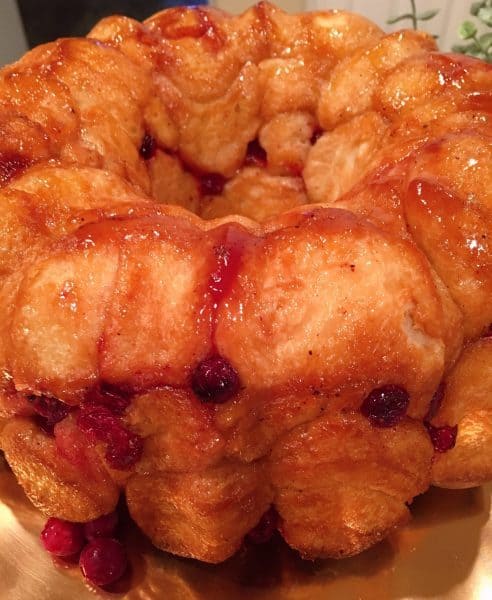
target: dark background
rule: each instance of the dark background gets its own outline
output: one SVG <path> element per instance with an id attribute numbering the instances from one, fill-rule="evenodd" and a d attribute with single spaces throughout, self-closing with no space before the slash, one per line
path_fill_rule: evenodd
<path id="1" fill-rule="evenodd" d="M 85 36 L 98 21 L 105 16 L 116 14 L 122 14 L 139 20 L 143 20 L 158 11 L 171 6 L 206 4 L 206 0 L 201 1 L 157 0 L 42 0 L 17 0 L 29 44 L 31 47 L 61 37 Z"/>

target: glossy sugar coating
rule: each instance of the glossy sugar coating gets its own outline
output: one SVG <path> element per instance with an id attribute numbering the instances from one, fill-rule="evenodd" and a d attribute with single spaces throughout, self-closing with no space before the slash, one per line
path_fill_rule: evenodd
<path id="1" fill-rule="evenodd" d="M 273 505 L 279 532 L 305 557 L 342 557 L 362 552 L 409 518 L 408 504 L 432 483 L 448 487 L 474 486 L 492 478 L 491 343 L 486 336 L 491 323 L 492 73 L 490 66 L 468 58 L 437 53 L 433 39 L 420 32 L 404 31 L 386 35 L 363 17 L 338 11 L 290 15 L 262 2 L 237 18 L 211 8 L 165 10 L 141 24 L 121 16 L 105 19 L 84 39 L 65 39 L 35 49 L 0 74 L 0 360 L 2 376 L 0 446 L 27 495 L 46 515 L 84 523 L 113 511 L 123 490 L 132 516 L 160 549 L 214 563 L 230 557 Z M 434 453 L 429 430 L 458 425 L 455 447 Z M 399 406 L 386 409 L 380 391 L 398 396 Z M 376 408 L 378 418 L 368 418 L 368 397 Z"/>

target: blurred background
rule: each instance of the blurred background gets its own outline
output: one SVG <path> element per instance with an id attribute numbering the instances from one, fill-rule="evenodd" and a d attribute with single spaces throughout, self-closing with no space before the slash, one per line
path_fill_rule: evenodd
<path id="1" fill-rule="evenodd" d="M 14 61 L 30 47 L 59 37 L 85 35 L 96 22 L 105 15 L 118 13 L 133 17 L 141 20 L 157 11 L 170 6 L 200 4 L 205 2 L 189 0 L 184 1 L 172 0 L 0 0 L 0 65 Z M 411 0 L 276 0 L 276 4 L 289 11 L 293 12 L 326 8 L 341 8 L 351 10 L 364 14 L 388 30 L 410 25 L 406 23 L 390 26 L 385 23 L 389 18 L 408 12 Z M 437 16 L 431 20 L 420 24 L 421 28 L 439 36 L 439 42 L 442 49 L 449 50 L 451 46 L 459 41 L 457 30 L 461 22 L 468 17 L 471 0 L 416 0 L 418 8 L 422 11 L 439 9 Z M 209 4 L 222 8 L 231 12 L 240 12 L 253 4 L 252 0 L 210 0 Z"/>
<path id="2" fill-rule="evenodd" d="M 162 9 L 179 5 L 207 4 L 207 0 L 106 0 L 0 0 L 0 65 L 16 60 L 20 56 L 29 48 L 60 37 L 84 36 L 94 24 L 105 16 L 113 14 L 122 14 L 141 20 Z"/>

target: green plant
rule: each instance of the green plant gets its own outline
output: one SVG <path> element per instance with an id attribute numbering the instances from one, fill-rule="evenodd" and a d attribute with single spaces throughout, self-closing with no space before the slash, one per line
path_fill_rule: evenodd
<path id="1" fill-rule="evenodd" d="M 455 52 L 480 58 L 492 64 L 492 32 L 480 33 L 476 23 L 471 20 L 465 20 L 460 26 L 458 30 L 459 37 L 467 43 L 454 45 L 452 49 Z M 417 13 L 416 0 L 410 0 L 410 12 L 391 18 L 386 23 L 393 24 L 403 21 L 411 21 L 413 29 L 417 29 L 420 22 L 431 20 L 438 14 L 439 10 L 433 9 L 424 11 L 420 13 Z M 473 1 L 470 7 L 470 14 L 481 24 L 492 29 L 492 0 Z"/>
<path id="2" fill-rule="evenodd" d="M 461 39 L 467 42 L 466 44 L 461 44 L 453 46 L 453 51 L 483 59 L 492 64 L 492 32 L 487 32 L 480 35 L 477 26 L 472 20 L 466 20 L 460 26 L 458 33 Z M 484 0 L 477 2 L 473 2 L 470 8 L 470 14 L 478 20 L 482 24 L 489 28 L 492 28 L 492 0 Z"/>
<path id="3" fill-rule="evenodd" d="M 394 24 L 402 21 L 411 20 L 413 29 L 418 29 L 418 22 L 428 21 L 435 17 L 438 14 L 439 10 L 435 9 L 424 11 L 420 13 L 417 12 L 416 1 L 414 0 L 410 0 L 411 8 L 411 12 L 396 17 L 390 18 L 387 22 L 387 24 Z"/>

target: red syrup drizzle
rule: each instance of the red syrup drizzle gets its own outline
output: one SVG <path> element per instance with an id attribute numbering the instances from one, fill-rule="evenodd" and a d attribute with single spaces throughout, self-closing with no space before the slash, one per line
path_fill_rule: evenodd
<path id="1" fill-rule="evenodd" d="M 460 89 L 464 86 L 471 70 L 476 72 L 477 68 L 483 71 L 492 73 L 492 66 L 484 61 L 471 57 L 458 54 L 430 54 L 428 58 L 428 65 L 438 69 L 439 83 L 444 86 Z M 485 92 L 477 91 L 466 94 L 466 92 L 460 102 L 461 108 L 465 110 L 475 110 L 481 112 L 492 112 L 492 92 Z"/>
<path id="2" fill-rule="evenodd" d="M 238 374 L 227 358 L 220 355 L 215 340 L 218 317 L 218 310 L 237 278 L 246 245 L 252 238 L 244 229 L 236 225 L 224 225 L 218 233 L 219 241 L 214 249 L 216 264 L 209 277 L 206 299 L 211 303 L 211 353 L 196 366 L 192 374 L 190 383 L 194 392 L 202 401 L 216 404 L 224 402 L 231 398 L 240 388 L 240 382 Z"/>
<path id="3" fill-rule="evenodd" d="M 437 183 L 430 180 L 422 179 L 415 179 L 410 182 L 408 189 L 408 195 L 411 200 L 415 200 L 423 206 L 428 214 L 432 215 L 436 210 L 441 211 L 445 210 L 449 214 L 456 211 L 462 204 L 458 197 Z M 430 148 L 431 151 L 435 149 Z"/>
<path id="4" fill-rule="evenodd" d="M 426 215 L 433 219 L 434 223 L 439 223 L 441 227 L 448 229 L 445 237 L 454 236 L 456 243 L 460 243 L 459 251 L 466 255 L 466 260 L 476 269 L 476 273 L 480 275 L 482 269 L 485 265 L 484 259 L 488 252 L 488 244 L 487 237 L 481 227 L 476 227 L 472 230 L 463 229 L 460 223 L 466 202 L 462 197 L 446 189 L 438 183 L 424 179 L 416 179 L 410 182 L 407 196 L 408 200 L 419 204 L 419 210 L 425 211 Z M 440 245 L 443 247 L 444 241 Z"/>
<path id="5" fill-rule="evenodd" d="M 227 225 L 223 227 L 223 234 L 221 242 L 214 249 L 216 261 L 216 267 L 212 272 L 209 280 L 208 289 L 212 301 L 213 317 L 213 344 L 214 342 L 216 321 L 217 317 L 216 313 L 219 306 L 226 295 L 231 289 L 241 267 L 243 254 L 248 243 L 252 241 L 252 236 L 245 230 L 239 226 L 231 225 Z"/>
<path id="6" fill-rule="evenodd" d="M 462 108 L 466 110 L 470 110 L 479 112 L 492 113 L 492 92 L 476 92 L 468 95 L 463 99 L 462 104 Z"/>
<path id="7" fill-rule="evenodd" d="M 209 16 L 207 12 L 200 8 L 194 8 L 198 13 L 198 15 L 203 32 L 202 37 L 213 51 L 218 52 L 225 44 L 225 39 L 214 21 Z"/>
<path id="8" fill-rule="evenodd" d="M 208 13 L 199 7 L 194 6 L 190 6 L 185 8 L 179 8 L 171 11 L 167 14 L 164 13 L 159 21 L 157 21 L 157 28 L 161 31 L 165 38 L 177 40 L 188 37 L 197 39 L 200 38 L 209 46 L 210 50 L 217 52 L 225 45 L 225 39 L 213 19 L 211 19 Z M 188 11 L 193 11 L 196 18 L 195 23 L 191 23 L 183 22 L 183 17 L 186 17 Z"/>
<path id="9" fill-rule="evenodd" d="M 465 78 L 468 74 L 470 68 L 476 68 L 476 61 L 470 59 L 461 55 L 455 54 L 441 55 L 443 54 L 429 54 L 427 61 L 430 67 L 437 68 L 439 75 L 439 82 L 444 86 L 451 86 L 460 87 L 463 85 Z"/>
<path id="10" fill-rule="evenodd" d="M 0 153 L 0 186 L 5 185 L 18 174 L 26 169 L 30 165 L 32 161 L 22 155 L 15 153 L 10 153 L 6 154 Z"/>

